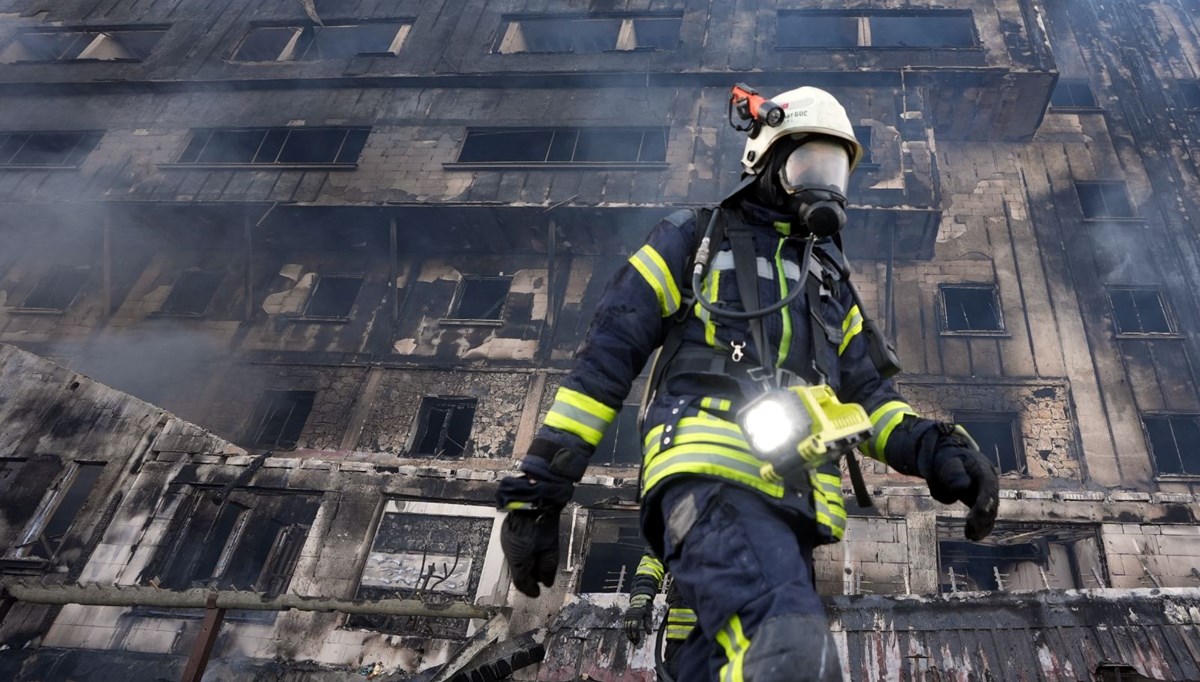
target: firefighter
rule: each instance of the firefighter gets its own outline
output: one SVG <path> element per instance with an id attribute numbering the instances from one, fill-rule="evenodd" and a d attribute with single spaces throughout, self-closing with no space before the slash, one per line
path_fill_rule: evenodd
<path id="1" fill-rule="evenodd" d="M 648 547 L 638 563 L 630 594 L 630 602 L 623 616 L 623 627 L 630 642 L 638 646 L 644 636 L 649 636 L 653 631 L 653 598 L 662 588 L 666 573 L 663 564 Z M 684 604 L 672 580 L 667 595 L 666 643 L 659 662 L 668 677 L 659 676 L 660 682 L 669 682 L 678 678 L 678 658 L 684 643 L 695 628 L 696 620 L 695 612 Z M 656 659 L 660 652 L 656 651 Z"/>
<path id="2" fill-rule="evenodd" d="M 500 481 L 497 506 L 509 511 L 502 525 L 501 542 L 515 588 L 533 598 L 553 582 L 559 559 L 559 518 L 598 443 L 651 354 L 661 347 L 642 412 L 641 527 L 647 542 L 672 575 L 684 602 L 695 609 L 699 633 L 684 644 L 678 679 L 760 682 L 842 679 L 842 668 L 813 579 L 813 547 L 841 540 L 847 522 L 837 461 L 809 470 L 800 484 L 763 475 L 765 461 L 751 445 L 758 437 L 738 427 L 739 411 L 769 389 L 826 385 L 842 403 L 859 404 L 870 421 L 862 451 L 902 473 L 924 478 L 935 500 L 967 505 L 965 532 L 971 541 L 985 538 L 994 523 L 999 498 L 997 473 L 961 427 L 922 418 L 907 404 L 887 377 L 898 369 L 881 335 L 860 306 L 840 249 L 848 176 L 863 154 L 842 104 L 824 90 L 803 86 L 768 100 L 736 100 L 739 114 L 769 111 L 775 122 L 752 120 L 742 158 L 743 180 L 734 191 L 711 210 L 679 210 L 660 221 L 603 292 L 586 339 L 521 464 L 521 474 Z"/>

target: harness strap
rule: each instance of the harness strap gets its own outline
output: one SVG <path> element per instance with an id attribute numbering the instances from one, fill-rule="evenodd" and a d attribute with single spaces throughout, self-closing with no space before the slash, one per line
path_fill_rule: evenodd
<path id="1" fill-rule="evenodd" d="M 746 226 L 740 224 L 727 231 L 733 253 L 734 267 L 738 291 L 745 311 L 754 311 L 760 309 L 758 282 L 757 257 L 752 233 Z M 755 316 L 747 321 L 757 352 L 765 376 L 774 377 L 775 371 L 770 361 L 771 355 L 765 332 L 762 316 Z"/>

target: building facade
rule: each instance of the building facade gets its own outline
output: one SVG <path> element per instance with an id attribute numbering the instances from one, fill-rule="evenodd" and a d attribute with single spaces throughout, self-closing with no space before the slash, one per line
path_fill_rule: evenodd
<path id="1" fill-rule="evenodd" d="M 844 103 L 868 155 L 855 176 L 845 238 L 859 292 L 895 341 L 905 368 L 899 387 L 922 414 L 966 423 L 1002 473 L 1001 522 L 985 544 L 962 540 L 962 510 L 933 503 L 922 482 L 867 465 L 873 508 L 851 506 L 846 543 L 820 550 L 816 578 L 829 603 L 849 679 L 1198 679 L 1200 652 L 1200 397 L 1194 358 L 1200 358 L 1200 173 L 1200 4 L 1193 0 L 987 0 L 826 2 L 363 0 L 0 0 L 0 511 L 6 593 L 0 667 L 17 679 L 177 676 L 205 658 L 211 679 L 356 675 L 414 679 L 653 680 L 651 649 L 630 647 L 619 628 L 620 597 L 643 546 L 637 531 L 636 385 L 569 509 L 556 587 L 534 603 L 508 588 L 491 493 L 527 447 L 586 330 L 602 287 L 658 219 L 678 208 L 710 205 L 737 183 L 743 137 L 727 124 L 728 87 L 742 80 L 769 94 L 805 84 L 828 88 Z M 221 593 L 222 607 L 168 597 Z M 279 609 L 247 607 L 247 593 Z M 193 653 L 214 632 L 209 655 Z"/>

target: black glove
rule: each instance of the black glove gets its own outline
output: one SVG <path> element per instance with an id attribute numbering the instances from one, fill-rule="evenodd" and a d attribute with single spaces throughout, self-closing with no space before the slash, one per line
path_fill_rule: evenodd
<path id="1" fill-rule="evenodd" d="M 529 597 L 536 598 L 540 593 L 539 582 L 549 587 L 553 585 L 559 561 L 559 511 L 534 512 L 517 510 L 510 512 L 503 523 L 500 537 L 501 547 L 507 559 L 513 582 L 518 590 Z"/>
<path id="2" fill-rule="evenodd" d="M 922 437 L 921 475 L 926 479 L 932 498 L 949 505 L 959 500 L 970 507 L 965 526 L 965 535 L 969 540 L 978 541 L 990 534 L 997 516 L 999 497 L 999 481 L 997 471 L 961 427 L 951 424 L 940 423 Z"/>
<path id="3" fill-rule="evenodd" d="M 630 642 L 635 645 L 639 644 L 644 634 L 649 635 L 653 629 L 653 604 L 651 595 L 640 594 L 631 597 L 629 606 L 624 614 L 623 621 L 625 632 Z"/>

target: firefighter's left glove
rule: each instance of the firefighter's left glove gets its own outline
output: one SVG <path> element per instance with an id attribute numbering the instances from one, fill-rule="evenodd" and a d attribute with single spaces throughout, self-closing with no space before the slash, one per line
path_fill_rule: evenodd
<path id="1" fill-rule="evenodd" d="M 640 643 L 643 635 L 649 635 L 653 629 L 653 604 L 651 595 L 639 594 L 631 597 L 629 606 L 625 612 L 623 620 L 624 629 L 629 641 L 635 645 Z"/>
<path id="2" fill-rule="evenodd" d="M 514 585 L 525 595 L 535 598 L 540 594 L 539 584 L 549 587 L 553 585 L 559 561 L 559 514 L 571 498 L 575 482 L 581 479 L 587 458 L 539 439 L 535 440 L 521 466 L 524 475 L 502 478 L 496 497 L 498 508 L 509 512 L 501 528 L 501 547 L 506 557 Z"/>
<path id="3" fill-rule="evenodd" d="M 995 468 L 961 426 L 945 423 L 940 423 L 922 437 L 921 473 L 928 483 L 932 497 L 945 505 L 960 501 L 971 508 L 966 518 L 965 536 L 972 541 L 982 540 L 992 531 L 997 515 L 999 500 L 999 478 Z"/>

